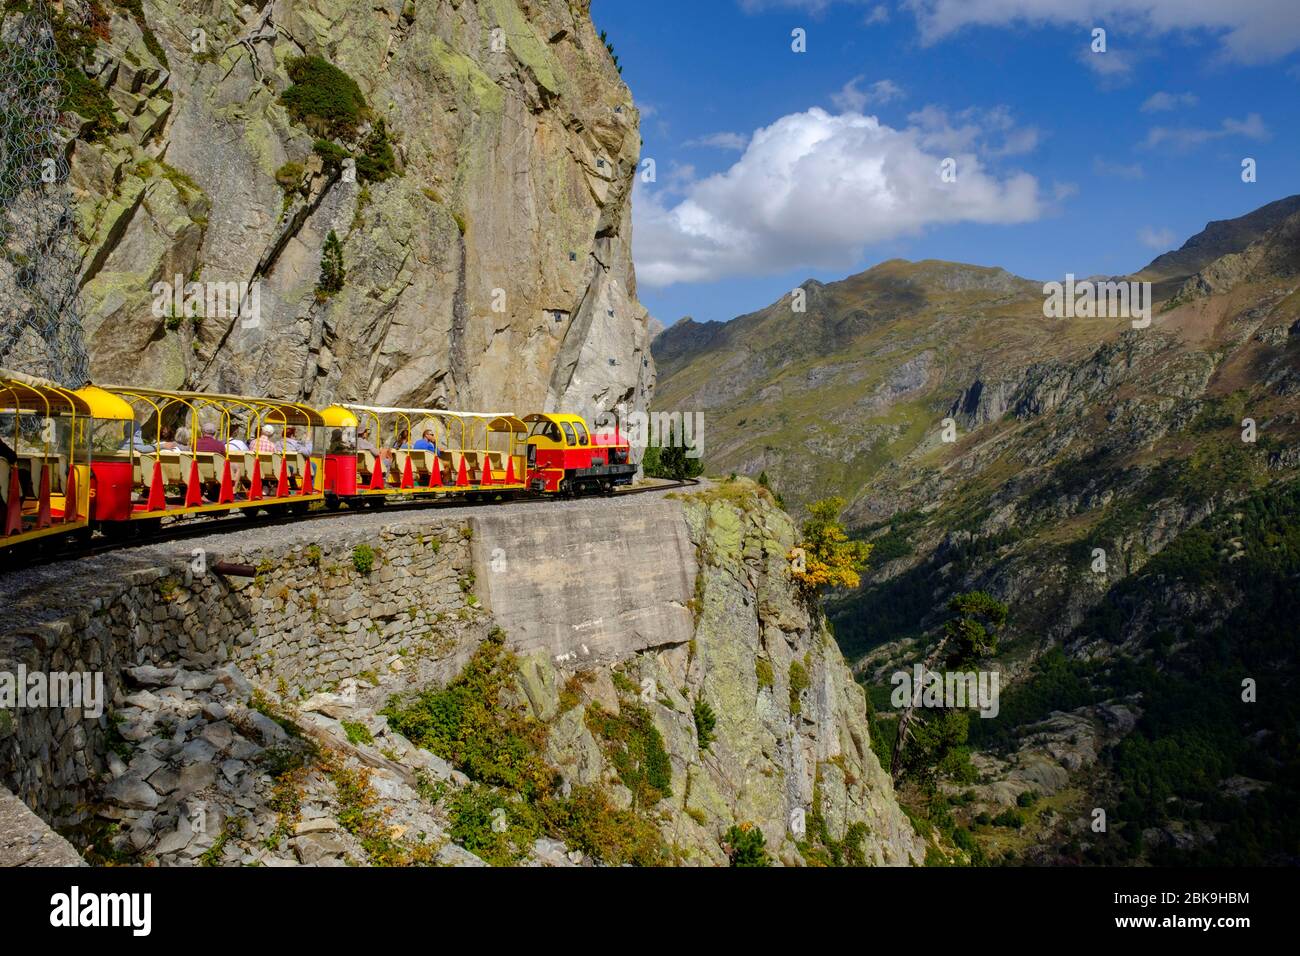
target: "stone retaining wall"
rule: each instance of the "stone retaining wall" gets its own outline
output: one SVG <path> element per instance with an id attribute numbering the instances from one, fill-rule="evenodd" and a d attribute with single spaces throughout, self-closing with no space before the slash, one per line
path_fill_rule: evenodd
<path id="1" fill-rule="evenodd" d="M 0 672 L 17 673 L 20 663 L 29 672 L 103 672 L 106 714 L 94 721 L 75 708 L 20 708 L 0 714 L 0 781 L 49 821 L 73 822 L 85 815 L 76 805 L 88 797 L 90 780 L 102 771 L 111 731 L 111 705 L 121 687 L 121 671 L 130 666 L 179 662 L 197 670 L 231 661 L 256 684 L 289 695 L 305 694 L 347 679 L 401 668 L 405 655 L 466 657 L 473 645 L 457 636 L 469 627 L 481 631 L 487 618 L 472 593 L 471 531 L 465 521 L 437 520 L 372 532 L 332 533 L 318 544 L 273 545 L 252 551 L 222 551 L 219 560 L 256 566 L 256 578 L 224 577 L 212 571 L 217 555 L 198 554 L 131 571 L 123 581 L 86 581 L 50 598 L 72 602 L 67 617 L 17 629 L 0 637 Z M 362 545 L 373 549 L 373 568 L 365 572 Z"/>

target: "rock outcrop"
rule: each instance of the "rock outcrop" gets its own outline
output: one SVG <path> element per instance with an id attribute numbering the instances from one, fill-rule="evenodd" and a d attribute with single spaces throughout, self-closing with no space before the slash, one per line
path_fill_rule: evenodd
<path id="1" fill-rule="evenodd" d="M 684 852 L 686 862 L 726 865 L 720 838 L 732 825 L 757 825 L 775 859 L 798 866 L 827 842 L 849 841 L 869 865 L 905 865 L 922 862 L 925 847 L 894 799 L 892 784 L 871 748 L 865 698 L 823 622 L 802 604 L 790 575 L 788 554 L 797 542 L 793 523 L 751 482 L 741 479 L 685 499 L 685 520 L 700 557 L 693 604 L 697 617 L 692 640 L 643 651 L 613 667 L 586 670 L 580 695 L 559 715 L 565 673 L 584 673 L 537 657 L 524 662 L 528 700 L 537 717 L 551 720 L 549 757 L 572 786 L 608 782 L 614 771 L 579 703 L 595 701 L 608 710 L 639 706 L 649 710 L 672 764 L 671 795 L 656 806 L 667 841 Z M 701 746 L 696 709 L 703 703 L 717 717 L 711 740 Z M 626 805 L 632 796 L 615 782 L 614 789 Z"/>
<path id="2" fill-rule="evenodd" d="M 433 4 L 388 0 L 361 5 L 342 0 L 279 0 L 251 5 L 195 0 L 145 0 L 137 13 L 106 3 L 108 18 L 94 24 L 86 71 L 117 112 L 106 120 L 86 120 L 68 147 L 84 253 L 82 283 L 95 379 L 263 393 L 324 403 L 335 399 L 490 409 L 560 407 L 593 415 L 618 403 L 643 408 L 654 381 L 645 309 L 638 303 L 630 250 L 630 192 L 639 154 L 638 113 L 590 19 L 587 0 L 471 0 Z M 223 315 L 207 301 L 194 317 L 154 288 L 177 279 L 219 299 L 232 283 L 258 283 L 241 316 Z M 292 63 L 315 56 L 327 64 L 305 110 L 286 107 Z M 323 250 L 331 231 L 341 240 L 343 277 L 340 290 L 319 289 Z M 364 100 L 354 115 L 330 118 L 340 96 L 347 100 L 349 76 Z"/>

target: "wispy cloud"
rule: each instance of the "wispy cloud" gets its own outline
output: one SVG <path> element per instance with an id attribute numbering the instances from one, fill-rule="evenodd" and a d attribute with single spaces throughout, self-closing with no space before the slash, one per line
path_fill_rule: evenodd
<path id="1" fill-rule="evenodd" d="M 738 0 L 739 7 L 747 13 L 758 13 L 766 10 L 782 8 L 801 10 L 814 14 L 819 14 L 837 3 L 845 5 L 867 5 L 872 4 L 873 0 Z M 876 3 L 877 8 L 884 5 Z M 888 18 L 888 9 L 884 13 Z"/>
<path id="2" fill-rule="evenodd" d="M 1254 63 L 1274 61 L 1300 48 L 1300 5 L 1291 0 L 1081 0 L 904 0 L 904 5 L 915 14 L 924 41 L 932 43 L 970 26 L 1000 27 L 1018 25 L 1095 26 L 1101 24 L 1121 26 L 1129 36 L 1141 32 L 1151 37 L 1200 30 L 1218 39 L 1220 57 L 1237 62 Z"/>
<path id="3" fill-rule="evenodd" d="M 1143 179 L 1144 175 L 1144 170 L 1141 163 L 1124 164 L 1110 161 L 1100 157 L 1094 157 L 1092 167 L 1095 174 L 1102 176 L 1133 180 Z"/>
<path id="4" fill-rule="evenodd" d="M 891 18 L 889 9 L 884 3 L 878 3 L 865 17 L 863 21 L 864 25 L 870 26 L 889 22 Z"/>
<path id="5" fill-rule="evenodd" d="M 907 119 L 914 127 L 923 146 L 950 154 L 961 151 L 976 149 L 983 155 L 993 158 L 1023 154 L 1034 151 L 1038 144 L 1041 132 L 1035 126 L 1017 126 L 1008 106 L 1001 105 L 988 109 L 974 107 L 955 112 L 930 104 L 910 114 Z"/>
<path id="6" fill-rule="evenodd" d="M 1071 182 L 1054 182 L 1052 187 L 1054 200 L 1060 202 L 1066 199 L 1071 198 L 1079 193 L 1079 187 L 1077 183 Z"/>
<path id="7" fill-rule="evenodd" d="M 882 79 L 865 88 L 860 87 L 866 76 L 860 75 L 852 78 L 837 92 L 831 95 L 832 102 L 841 112 L 861 112 L 869 107 L 887 104 L 906 95 L 902 87 L 888 79 Z"/>
<path id="8" fill-rule="evenodd" d="M 1161 251 L 1167 251 L 1173 248 L 1177 241 L 1177 235 L 1169 228 L 1156 228 L 1148 225 L 1140 229 L 1137 237 L 1142 244 L 1150 248 Z"/>
<path id="9" fill-rule="evenodd" d="M 1258 113 L 1252 113 L 1240 120 L 1225 118 L 1218 128 L 1192 127 L 1175 127 L 1157 126 L 1150 129 L 1141 147 L 1149 149 L 1164 147 L 1180 151 L 1185 151 L 1215 140 L 1232 137 L 1240 137 L 1260 141 L 1269 139 L 1271 134 Z"/>
<path id="10" fill-rule="evenodd" d="M 898 0 L 897 7 L 914 13 L 923 43 L 936 43 L 968 27 L 1055 26 L 1091 27 L 1103 24 L 1122 28 L 1128 36 L 1140 34 L 1152 38 L 1193 31 L 1208 35 L 1217 41 L 1217 58 L 1242 63 L 1274 62 L 1300 49 L 1300 5 L 1292 0 Z M 794 9 L 818 16 L 834 5 L 872 7 L 866 22 L 883 22 L 889 18 L 889 8 L 876 0 L 737 0 L 741 9 L 752 14 L 773 9 Z M 1097 62 L 1093 69 L 1124 72 L 1123 65 Z"/>
<path id="11" fill-rule="evenodd" d="M 1160 91 L 1151 95 L 1140 107 L 1142 112 L 1151 112 L 1172 111 L 1184 107 L 1193 107 L 1199 102 L 1198 97 L 1192 92 L 1174 93 Z"/>
<path id="12" fill-rule="evenodd" d="M 719 132 L 685 141 L 684 146 L 696 148 L 701 147 L 738 151 L 743 151 L 748 144 L 748 137 L 734 132 Z"/>
<path id="13" fill-rule="evenodd" d="M 1089 44 L 1079 50 L 1078 60 L 1093 73 L 1104 86 L 1119 86 L 1128 82 L 1132 76 L 1137 55 L 1129 50 L 1109 48 L 1104 52 L 1094 52 Z"/>

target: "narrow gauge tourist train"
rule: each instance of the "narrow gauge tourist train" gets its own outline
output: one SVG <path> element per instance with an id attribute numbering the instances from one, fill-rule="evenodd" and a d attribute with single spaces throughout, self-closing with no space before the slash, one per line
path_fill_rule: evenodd
<path id="1" fill-rule="evenodd" d="M 635 477 L 628 444 L 620 432 L 592 431 L 580 415 L 487 413 L 340 404 L 321 409 L 277 399 L 124 386 L 86 386 L 76 390 L 0 367 L 0 558 L 40 539 L 53 548 L 69 536 L 88 537 L 96 530 L 113 539 L 160 526 L 164 519 L 235 511 L 295 514 L 319 505 L 329 509 L 382 506 L 390 497 L 490 501 L 525 495 L 572 496 L 612 492 Z"/>

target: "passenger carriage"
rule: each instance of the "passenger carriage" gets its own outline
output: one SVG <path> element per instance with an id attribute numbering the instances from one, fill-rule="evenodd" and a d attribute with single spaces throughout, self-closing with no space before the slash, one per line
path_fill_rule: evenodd
<path id="1" fill-rule="evenodd" d="M 159 524 L 166 518 L 244 510 L 305 511 L 315 503 L 381 506 L 389 497 L 496 499 L 526 493 L 573 495 L 612 491 L 634 479 L 628 444 L 616 430 L 591 432 L 580 415 L 487 413 L 338 404 L 319 411 L 300 403 L 264 398 L 124 386 L 88 386 L 73 391 L 50 381 L 0 369 L 0 556 L 14 553 L 23 542 L 99 529 L 113 537 Z"/>
<path id="2" fill-rule="evenodd" d="M 95 439 L 93 467 L 96 490 L 92 519 L 110 533 L 124 522 L 157 521 L 165 517 L 253 509 L 304 511 L 323 498 L 325 428 L 322 414 L 309 406 L 275 399 L 120 386 L 89 387 L 81 393 L 112 395 L 126 404 L 130 416 Z"/>
<path id="3" fill-rule="evenodd" d="M 343 501 L 378 504 L 390 496 L 422 497 L 457 496 L 477 498 L 526 489 L 526 424 L 509 413 L 456 412 L 443 409 L 415 409 L 347 404 L 332 406 L 321 411 L 329 434 L 325 469 L 327 506 L 336 507 Z M 433 441 L 422 440 L 427 431 Z"/>
<path id="4" fill-rule="evenodd" d="M 87 401 L 74 391 L 44 379 L 0 368 L 0 521 L 0 556 L 16 553 L 20 547 L 35 541 L 76 533 L 88 534 L 90 489 L 90 438 L 95 412 Z"/>

